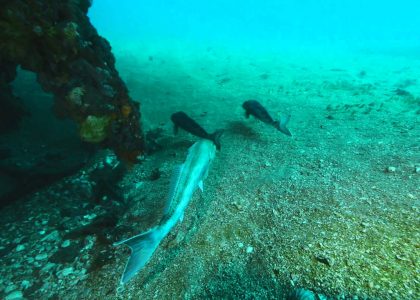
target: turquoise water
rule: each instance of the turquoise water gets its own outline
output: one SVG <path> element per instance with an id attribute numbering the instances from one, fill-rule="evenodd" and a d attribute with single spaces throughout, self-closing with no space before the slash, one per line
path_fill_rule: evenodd
<path id="1" fill-rule="evenodd" d="M 411 47 L 419 45 L 419 34 L 420 22 L 418 17 L 419 3 L 414 0 L 392 1 L 376 1 L 349 0 L 339 1 L 330 0 L 316 1 L 307 0 L 299 1 L 248 1 L 218 0 L 209 2 L 191 1 L 117 1 L 94 1 L 89 14 L 93 22 L 103 36 L 107 37 L 115 47 L 120 48 L 120 44 L 153 41 L 163 42 L 168 41 L 220 44 L 234 48 L 251 47 L 258 49 L 308 46 L 323 47 L 337 46 L 354 47 L 367 46 L 377 48 L 399 45 Z"/>

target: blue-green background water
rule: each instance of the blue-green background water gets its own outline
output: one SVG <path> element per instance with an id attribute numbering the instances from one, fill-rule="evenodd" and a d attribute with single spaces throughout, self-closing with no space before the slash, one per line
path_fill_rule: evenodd
<path id="1" fill-rule="evenodd" d="M 264 1 L 248 0 L 241 1 L 229 0 L 201 1 L 185 0 L 166 1 L 162 0 L 150 1 L 121 1 L 103 0 L 94 2 L 89 14 L 93 23 L 103 35 L 118 47 L 118 43 L 153 41 L 193 41 L 197 43 L 218 43 L 227 46 L 264 48 L 268 47 L 281 48 L 293 46 L 344 46 L 348 47 L 365 46 L 377 48 L 393 46 L 419 46 L 420 42 L 420 2 L 413 0 L 391 1 L 367 0 L 345 0 L 341 1 L 331 0 L 302 0 L 298 1 L 286 0 L 275 1 L 271 0 Z"/>

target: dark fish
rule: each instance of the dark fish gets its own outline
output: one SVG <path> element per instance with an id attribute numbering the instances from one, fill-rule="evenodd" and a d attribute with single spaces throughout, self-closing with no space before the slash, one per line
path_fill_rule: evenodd
<path id="1" fill-rule="evenodd" d="M 224 130 L 218 130 L 211 134 L 208 133 L 196 122 L 185 113 L 181 111 L 175 113 L 171 115 L 171 119 L 174 124 L 174 133 L 176 134 L 179 127 L 186 131 L 196 136 L 206 139 L 211 140 L 219 151 L 221 147 L 220 142 L 220 137 Z"/>
<path id="2" fill-rule="evenodd" d="M 278 121 L 273 120 L 267 111 L 258 101 L 254 100 L 249 100 L 244 102 L 242 106 L 245 110 L 245 115 L 247 119 L 251 114 L 256 118 L 265 123 L 274 126 L 278 130 L 287 135 L 292 136 L 291 132 L 286 127 L 290 119 L 290 115 L 285 116 L 287 117 L 282 118 Z"/>

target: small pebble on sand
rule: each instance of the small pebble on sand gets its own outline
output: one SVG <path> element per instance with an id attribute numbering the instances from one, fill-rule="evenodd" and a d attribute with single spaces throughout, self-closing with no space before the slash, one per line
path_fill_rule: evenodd
<path id="1" fill-rule="evenodd" d="M 20 291 L 13 291 L 12 293 L 8 294 L 5 298 L 5 300 L 12 300 L 23 299 L 23 293 Z"/>
<path id="2" fill-rule="evenodd" d="M 65 240 L 61 245 L 62 248 L 66 248 L 67 247 L 71 244 L 70 240 Z"/>
<path id="3" fill-rule="evenodd" d="M 41 253 L 43 254 L 39 254 L 34 258 L 37 260 L 43 260 L 47 258 L 49 256 L 45 253 Z"/>
<path id="4" fill-rule="evenodd" d="M 16 247 L 16 251 L 19 252 L 25 249 L 25 246 L 23 245 L 19 245 Z"/>
<path id="5" fill-rule="evenodd" d="M 392 173 L 396 172 L 396 167 L 390 166 L 389 167 L 388 166 L 386 170 L 388 173 Z"/>

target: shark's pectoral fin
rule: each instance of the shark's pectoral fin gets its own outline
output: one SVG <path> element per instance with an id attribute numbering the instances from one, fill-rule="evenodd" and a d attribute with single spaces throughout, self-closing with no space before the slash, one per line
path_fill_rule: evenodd
<path id="1" fill-rule="evenodd" d="M 204 192 L 204 189 L 203 180 L 202 180 L 198 182 L 198 186 L 201 191 Z"/>

